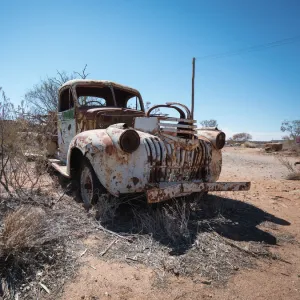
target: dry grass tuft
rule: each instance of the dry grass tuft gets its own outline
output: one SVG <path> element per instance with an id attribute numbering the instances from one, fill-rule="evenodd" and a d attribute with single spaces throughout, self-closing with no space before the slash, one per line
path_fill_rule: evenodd
<path id="1" fill-rule="evenodd" d="M 22 205 L 17 209 L 7 214 L 2 223 L 0 229 L 0 298 L 9 299 L 13 299 L 20 296 L 24 299 L 32 299 L 33 295 L 38 298 L 44 298 L 45 291 L 41 289 L 40 282 L 52 290 L 52 293 L 60 287 L 57 283 L 57 275 L 62 279 L 70 274 L 69 265 L 72 265 L 72 259 L 66 250 L 64 239 L 57 223 L 58 219 L 54 219 L 50 211 L 48 212 L 38 206 Z M 55 283 L 56 289 L 53 283 Z"/>
<path id="2" fill-rule="evenodd" d="M 289 172 L 295 172 L 294 166 L 293 165 L 289 160 L 288 158 L 282 156 L 278 156 L 278 159 L 281 164 L 286 167 Z"/>
<path id="3" fill-rule="evenodd" d="M 289 173 L 286 178 L 286 179 L 291 180 L 300 180 L 300 172 L 292 172 L 294 173 Z"/>
<path id="4" fill-rule="evenodd" d="M 290 161 L 288 158 L 282 156 L 278 156 L 278 159 L 281 164 L 286 167 L 289 173 L 286 177 L 287 180 L 300 180 L 300 173 Z"/>
<path id="5" fill-rule="evenodd" d="M 115 218 L 116 214 L 116 212 L 120 204 L 120 203 L 119 199 L 112 196 L 108 194 L 101 194 L 103 195 L 99 195 L 99 197 L 95 209 L 96 207 L 96 216 L 95 214 L 96 219 L 100 221 L 102 223 L 113 222 Z"/>
<path id="6" fill-rule="evenodd" d="M 172 205 L 168 204 L 162 204 L 155 208 L 150 206 L 145 210 L 137 209 L 133 209 L 135 223 L 138 232 L 145 233 L 153 233 L 158 236 L 162 239 L 167 239 L 173 242 L 179 241 L 181 239 L 189 239 L 189 231 L 188 226 L 190 215 L 190 203 L 183 200 L 174 199 Z"/>
<path id="7" fill-rule="evenodd" d="M 2 246 L 2 255 L 8 256 L 12 255 L 16 256 L 21 254 L 24 249 L 29 248 L 38 247 L 42 245 L 45 241 L 47 234 L 47 221 L 45 212 L 41 208 L 35 207 L 28 207 L 24 206 L 15 211 L 9 214 L 4 220 L 4 228 L 0 238 Z"/>

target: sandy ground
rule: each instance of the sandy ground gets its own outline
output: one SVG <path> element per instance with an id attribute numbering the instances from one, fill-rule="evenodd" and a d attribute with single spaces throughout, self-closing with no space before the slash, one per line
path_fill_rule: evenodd
<path id="1" fill-rule="evenodd" d="M 300 182 L 283 180 L 288 170 L 272 155 L 266 155 L 256 149 L 242 149 L 226 148 L 223 153 L 223 168 L 220 181 L 252 181 L 252 186 L 250 192 L 221 192 L 225 197 L 246 202 L 282 220 L 282 225 L 275 228 L 277 236 L 293 237 L 291 242 L 278 242 L 272 249 L 272 253 L 280 255 L 283 260 L 259 260 L 255 268 L 237 270 L 236 274 L 224 285 L 218 287 L 204 283 L 193 278 L 178 277 L 171 275 L 166 283 L 162 285 L 156 282 L 157 277 L 154 270 L 138 264 L 127 264 L 101 260 L 88 253 L 82 256 L 82 264 L 73 280 L 65 285 L 64 293 L 61 299 L 181 299 L 300 299 Z M 101 243 L 101 237 L 85 241 L 87 248 L 94 242 Z"/>

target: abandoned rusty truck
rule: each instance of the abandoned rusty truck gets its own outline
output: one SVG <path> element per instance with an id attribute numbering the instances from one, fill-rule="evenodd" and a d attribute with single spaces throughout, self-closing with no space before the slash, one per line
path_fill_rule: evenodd
<path id="1" fill-rule="evenodd" d="M 189 110 L 185 105 L 178 103 L 169 103 L 153 106 L 146 113 L 141 95 L 137 90 L 110 81 L 90 80 L 71 80 L 62 85 L 59 91 L 57 119 L 57 136 L 55 154 L 55 158 L 50 159 L 51 165 L 65 177 L 78 180 L 80 196 L 85 205 L 90 205 L 98 194 L 107 193 L 117 197 L 124 194 L 145 193 L 148 203 L 156 203 L 180 196 L 211 191 L 243 191 L 250 189 L 250 182 L 217 182 L 221 171 L 222 163 L 222 157 L 221 150 L 225 143 L 225 134 L 215 128 L 204 128 L 196 131 L 197 125 Z M 177 114 L 177 118 L 155 113 L 162 108 L 172 110 Z"/>

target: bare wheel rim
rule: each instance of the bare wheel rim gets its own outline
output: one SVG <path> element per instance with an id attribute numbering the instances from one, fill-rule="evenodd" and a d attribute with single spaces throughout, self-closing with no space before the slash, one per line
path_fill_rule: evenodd
<path id="1" fill-rule="evenodd" d="M 84 168 L 81 173 L 80 182 L 80 187 L 81 195 L 82 199 L 85 204 L 89 205 L 92 203 L 93 195 L 93 191 L 94 189 L 93 184 L 93 180 L 91 172 L 88 167 L 84 167 Z"/>

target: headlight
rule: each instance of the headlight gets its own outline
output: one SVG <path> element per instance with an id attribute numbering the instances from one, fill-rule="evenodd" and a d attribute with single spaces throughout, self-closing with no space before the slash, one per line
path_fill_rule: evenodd
<path id="1" fill-rule="evenodd" d="M 119 139 L 120 148 L 125 152 L 130 153 L 131 153 L 137 150 L 140 144 L 140 137 L 138 133 L 134 130 L 132 129 L 128 129 L 122 133 Z"/>
<path id="2" fill-rule="evenodd" d="M 204 137 L 209 140 L 214 147 L 215 149 L 220 150 L 224 147 L 225 143 L 226 137 L 225 133 L 219 130 L 206 128 L 205 128 L 198 130 L 198 136 L 201 140 L 201 137 Z"/>
<path id="3" fill-rule="evenodd" d="M 221 149 L 223 148 L 225 144 L 225 140 L 226 136 L 224 132 L 221 132 L 217 135 L 216 140 L 216 147 L 217 149 Z"/>

